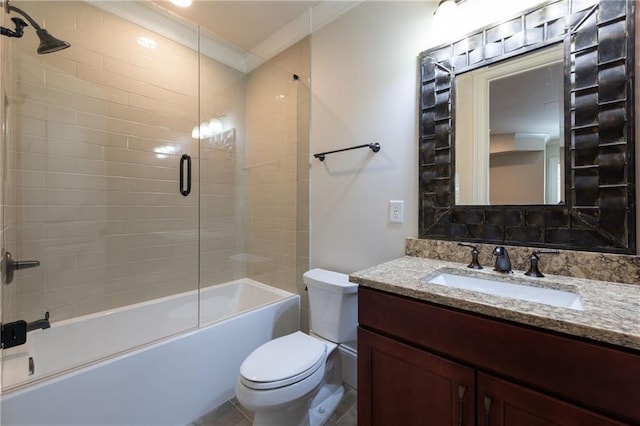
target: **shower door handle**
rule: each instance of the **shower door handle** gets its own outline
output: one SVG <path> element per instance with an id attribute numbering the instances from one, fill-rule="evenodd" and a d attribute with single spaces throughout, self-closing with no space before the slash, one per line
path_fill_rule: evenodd
<path id="1" fill-rule="evenodd" d="M 2 276 L 2 281 L 6 284 L 10 284 L 13 280 L 15 270 L 25 269 L 32 268 L 40 266 L 40 261 L 36 260 L 22 261 L 18 261 L 14 260 L 10 252 L 7 251 L 3 253 L 2 258 L 0 264 L 0 268 Z"/>
<path id="2" fill-rule="evenodd" d="M 189 195 L 191 191 L 191 157 L 187 154 L 183 154 L 180 159 L 179 174 L 180 177 L 179 188 L 181 195 L 185 196 L 185 197 Z M 185 162 L 186 164 L 186 170 L 187 174 L 186 179 L 186 189 L 185 186 Z"/>

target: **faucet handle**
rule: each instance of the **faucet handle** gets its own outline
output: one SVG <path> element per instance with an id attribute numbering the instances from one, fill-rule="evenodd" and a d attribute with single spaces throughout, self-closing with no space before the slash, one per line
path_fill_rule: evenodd
<path id="1" fill-rule="evenodd" d="M 471 263 L 467 266 L 468 268 L 477 269 L 483 269 L 483 268 L 479 263 L 478 259 L 479 251 L 477 247 L 473 245 L 464 243 L 458 243 L 459 246 L 462 246 L 472 248 L 471 252 L 472 258 L 472 259 Z"/>
<path id="2" fill-rule="evenodd" d="M 544 254 L 555 254 L 555 255 L 559 254 L 559 250 L 534 250 L 530 257 L 530 266 L 529 270 L 524 275 L 535 277 L 545 277 L 540 271 L 538 267 L 539 259 L 539 255 Z"/>

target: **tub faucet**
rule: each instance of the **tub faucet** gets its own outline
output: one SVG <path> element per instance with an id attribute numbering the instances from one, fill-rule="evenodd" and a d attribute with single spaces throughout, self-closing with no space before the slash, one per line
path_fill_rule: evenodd
<path id="1" fill-rule="evenodd" d="M 46 311 L 43 319 L 41 319 L 27 323 L 27 332 L 28 332 L 40 329 L 46 329 L 50 328 L 49 315 L 49 311 Z"/>
<path id="2" fill-rule="evenodd" d="M 494 270 L 499 272 L 506 273 L 512 273 L 512 268 L 509 256 L 505 247 L 498 246 L 494 249 L 492 254 L 496 257 Z"/>

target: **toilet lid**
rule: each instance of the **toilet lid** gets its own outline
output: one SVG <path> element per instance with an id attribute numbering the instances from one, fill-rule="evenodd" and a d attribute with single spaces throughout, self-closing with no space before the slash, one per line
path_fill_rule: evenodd
<path id="1" fill-rule="evenodd" d="M 278 338 L 264 344 L 251 353 L 242 364 L 240 368 L 241 381 L 248 387 L 255 389 L 271 389 L 288 385 L 302 380 L 314 373 L 325 361 L 325 356 L 327 352 L 327 347 L 325 343 L 301 332 L 296 332 L 286 336 Z"/>

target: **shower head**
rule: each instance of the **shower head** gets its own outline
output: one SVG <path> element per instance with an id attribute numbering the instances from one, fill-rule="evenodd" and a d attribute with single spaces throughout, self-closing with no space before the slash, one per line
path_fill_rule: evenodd
<path id="1" fill-rule="evenodd" d="M 5 0 L 5 9 L 7 13 L 15 12 L 23 16 L 36 31 L 37 36 L 40 40 L 40 43 L 37 49 L 37 54 L 45 54 L 55 52 L 70 47 L 70 43 L 58 39 L 49 34 L 46 29 L 42 29 L 38 23 L 25 12 L 19 8 L 9 4 L 9 0 Z M 16 28 L 15 32 L 1 26 L 1 34 L 10 37 L 22 37 L 23 33 L 22 28 L 28 25 L 19 18 L 11 18 Z"/>
<path id="2" fill-rule="evenodd" d="M 63 49 L 70 47 L 70 43 L 58 39 L 49 34 L 47 30 L 42 28 L 35 31 L 40 40 L 40 43 L 37 49 L 37 54 L 44 54 L 56 52 Z"/>

